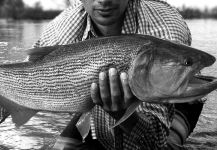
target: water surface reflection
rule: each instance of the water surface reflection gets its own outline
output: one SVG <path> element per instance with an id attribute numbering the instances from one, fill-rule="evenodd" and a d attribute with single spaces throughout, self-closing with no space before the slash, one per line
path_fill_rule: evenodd
<path id="1" fill-rule="evenodd" d="M 70 119 L 70 115 L 66 114 L 39 113 L 31 119 L 28 123 L 18 129 L 14 127 L 14 124 L 12 123 L 11 118 L 7 119 L 4 123 L 0 125 L 0 148 L 5 150 L 10 149 L 14 150 L 35 149 L 50 149 L 55 141 L 55 138 L 59 135 Z M 23 59 L 22 55 L 19 51 L 30 48 L 37 39 L 42 31 L 43 26 L 47 24 L 47 21 L 40 22 L 22 21 L 12 21 L 0 20 L 0 62 L 14 61 L 15 60 Z M 196 149 L 217 149 L 217 92 L 215 91 L 209 95 L 209 99 L 204 106 L 204 108 L 199 120 L 197 126 L 191 136 L 188 140 L 186 146 Z M 217 25 L 217 20 L 188 20 L 187 22 L 189 26 L 192 33 L 193 41 L 192 45 L 195 47 L 208 52 L 212 54 L 217 57 L 217 28 L 215 28 Z M 211 67 L 206 69 L 202 72 L 205 74 L 217 76 L 217 62 Z M 17 57 L 7 57 L 13 54 Z"/>

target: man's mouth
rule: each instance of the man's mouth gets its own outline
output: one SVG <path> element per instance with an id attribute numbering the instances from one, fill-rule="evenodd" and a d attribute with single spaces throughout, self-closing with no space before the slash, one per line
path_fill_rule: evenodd
<path id="1" fill-rule="evenodd" d="M 97 8 L 99 9 L 95 9 L 98 13 L 99 14 L 102 16 L 111 16 L 114 12 L 116 9 L 117 8 Z"/>

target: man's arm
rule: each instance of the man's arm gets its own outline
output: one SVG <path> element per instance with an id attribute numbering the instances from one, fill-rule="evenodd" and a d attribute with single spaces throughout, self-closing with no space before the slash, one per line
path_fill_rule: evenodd
<path id="1" fill-rule="evenodd" d="M 166 117 L 166 118 L 170 116 L 170 112 L 168 109 L 171 107 L 163 106 L 161 108 L 161 105 L 157 106 L 156 111 L 154 106 L 151 105 L 146 108 L 146 104 L 139 105 L 140 111 L 135 111 L 129 118 L 119 125 L 123 133 L 129 135 L 125 138 L 132 143 L 141 147 L 145 147 L 148 144 L 153 144 L 152 147 L 162 147 L 166 146 L 166 141 L 168 134 L 169 129 L 158 117 L 158 113 L 161 114 L 161 112 L 157 112 L 158 110 L 162 110 L 162 117 Z M 108 76 L 104 71 L 99 74 L 99 84 L 93 83 L 91 87 L 91 95 L 93 102 L 100 106 L 111 116 L 117 120 L 121 118 L 124 111 L 137 99 L 132 93 L 129 86 L 127 75 L 126 73 L 121 73 L 120 78 L 116 69 L 113 68 L 109 70 Z"/>
<path id="2" fill-rule="evenodd" d="M 119 77 L 117 70 L 113 68 L 112 67 L 109 71 L 109 75 L 108 76 L 105 72 L 101 72 L 99 75 L 99 85 L 95 84 L 94 82 L 91 86 L 91 97 L 94 103 L 101 106 L 107 112 L 115 119 L 118 120 L 122 117 L 125 111 L 133 102 L 133 101 L 137 99 L 133 95 L 129 87 L 128 78 L 126 73 L 125 72 L 121 73 L 120 78 Z M 121 122 L 120 127 L 128 133 L 130 133 L 133 128 L 138 120 L 138 116 L 136 112 L 134 112 L 129 118 L 122 123 Z"/>

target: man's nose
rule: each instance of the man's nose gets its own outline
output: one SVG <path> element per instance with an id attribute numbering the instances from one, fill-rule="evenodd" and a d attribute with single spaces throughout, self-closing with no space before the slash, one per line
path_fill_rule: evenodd
<path id="1" fill-rule="evenodd" d="M 98 0 L 98 3 L 103 6 L 107 6 L 112 4 L 113 0 Z"/>

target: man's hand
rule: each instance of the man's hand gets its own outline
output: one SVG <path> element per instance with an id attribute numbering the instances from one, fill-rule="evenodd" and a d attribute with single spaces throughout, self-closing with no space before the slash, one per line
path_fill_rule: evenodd
<path id="1" fill-rule="evenodd" d="M 121 73 L 119 78 L 119 76 L 117 70 L 113 68 L 110 68 L 108 76 L 105 72 L 101 72 L 99 75 L 99 85 L 95 84 L 97 83 L 92 83 L 91 88 L 91 97 L 94 103 L 101 106 L 107 112 L 114 118 L 118 120 L 122 117 L 125 111 L 132 103 L 137 98 L 132 94 L 128 81 L 128 76 L 125 72 Z M 121 122 L 120 126 L 125 132 L 130 133 L 133 128 L 137 122 L 138 118 L 138 117 L 137 113 L 133 113 L 129 118 L 122 123 Z"/>
<path id="2" fill-rule="evenodd" d="M 121 118 L 126 109 L 127 109 L 132 102 L 133 98 L 135 98 L 132 93 L 129 86 L 127 74 L 124 72 L 120 74 L 120 78 L 116 69 L 112 68 L 109 71 L 108 76 L 105 72 L 101 72 L 99 75 L 99 85 L 95 84 L 94 82 L 91 86 L 91 97 L 94 103 L 101 106 L 107 112 L 113 117 L 117 119 Z"/>

